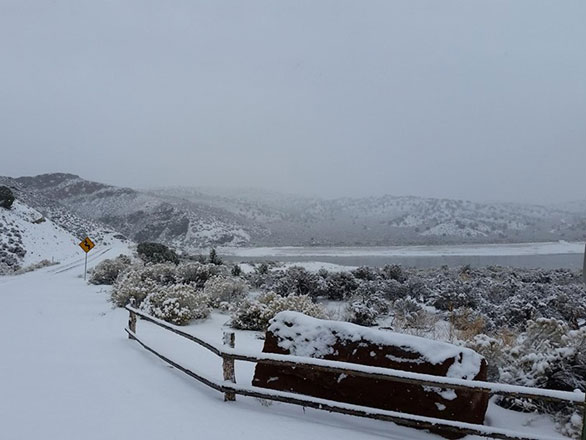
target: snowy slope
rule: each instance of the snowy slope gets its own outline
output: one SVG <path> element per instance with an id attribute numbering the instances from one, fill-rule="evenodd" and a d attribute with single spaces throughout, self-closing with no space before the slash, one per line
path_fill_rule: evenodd
<path id="1" fill-rule="evenodd" d="M 257 224 L 216 207 L 192 202 L 176 197 L 161 197 L 127 188 L 121 188 L 85 180 L 76 175 L 58 173 L 28 177 L 22 177 L 15 180 L 23 187 L 49 198 L 56 198 L 71 211 L 85 218 L 89 218 L 106 224 L 136 241 L 156 241 L 172 246 L 181 251 L 190 251 L 209 246 L 216 246 L 222 244 L 236 246 L 251 243 L 252 238 L 266 234 L 266 230 Z"/>
<path id="2" fill-rule="evenodd" d="M 6 273 L 47 260 L 58 263 L 84 254 L 78 244 L 86 235 L 90 236 L 97 246 L 95 253 L 101 248 L 120 245 L 126 241 L 118 234 L 94 222 L 76 216 L 57 204 L 45 201 L 29 191 L 24 191 L 17 186 L 12 186 L 16 195 L 16 199 L 11 209 L 0 208 L 0 274 Z M 39 207 L 42 211 L 36 209 L 30 205 Z"/>
<path id="3" fill-rule="evenodd" d="M 6 362 L 0 362 L 0 438 L 8 440 L 142 439 L 150 440 L 187 438 L 261 440 L 337 439 L 442 440 L 438 436 L 384 422 L 334 414 L 278 403 L 267 406 L 255 399 L 240 397 L 233 403 L 223 402 L 222 395 L 205 387 L 165 364 L 127 338 L 123 331 L 128 317 L 126 311 L 111 308 L 103 287 L 86 285 L 80 277 L 81 258 L 67 261 L 62 265 L 19 276 L 0 278 L 0 320 L 7 331 L 0 332 L 0 342 Z M 157 349 L 199 372 L 220 379 L 221 365 L 217 358 L 186 340 L 139 320 L 136 332 Z M 550 418 L 531 414 L 519 414 L 490 405 L 486 424 L 557 438 Z M 228 316 L 215 314 L 211 318 L 186 329 L 214 343 L 220 343 L 222 327 Z M 236 345 L 241 348 L 260 351 L 262 344 L 254 332 L 237 332 Z M 250 385 L 253 365 L 236 362 L 237 382 Z M 114 247 L 90 260 L 90 267 L 103 258 L 116 256 L 123 249 Z"/>
<path id="4" fill-rule="evenodd" d="M 73 235 L 43 216 L 41 213 L 17 200 L 10 210 L 0 208 L 0 230 L 4 231 L 0 236 L 0 247 L 2 251 L 14 257 L 18 266 L 27 266 L 45 259 L 58 262 L 77 256 L 83 251 L 76 245 L 80 242 Z"/>
<path id="5" fill-rule="evenodd" d="M 502 203 L 476 203 L 470 201 L 387 195 L 379 197 L 326 199 L 310 198 L 252 190 L 221 190 L 210 188 L 182 188 L 156 189 L 158 195 L 182 197 L 197 203 L 209 204 L 265 225 L 272 232 L 256 245 L 372 245 L 490 243 L 570 240 L 579 240 L 586 238 L 583 219 L 576 210 L 565 210 L 561 207 Z"/>

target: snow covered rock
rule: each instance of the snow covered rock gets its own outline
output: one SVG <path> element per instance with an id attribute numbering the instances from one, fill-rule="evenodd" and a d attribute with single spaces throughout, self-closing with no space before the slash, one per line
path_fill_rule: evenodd
<path id="1" fill-rule="evenodd" d="M 487 364 L 483 357 L 469 349 L 450 344 L 384 330 L 373 329 L 344 322 L 317 319 L 295 312 L 286 311 L 275 315 L 267 331 L 263 352 L 268 353 L 286 354 L 346 362 L 461 379 L 486 380 Z M 331 400 L 401 412 L 464 422 L 482 424 L 488 404 L 488 395 L 481 393 L 430 387 L 313 370 L 309 368 L 294 368 L 269 365 L 259 362 L 256 367 L 253 385 L 272 389 L 298 393 Z M 437 433 L 449 438 L 459 438 L 453 434 L 438 430 Z"/>

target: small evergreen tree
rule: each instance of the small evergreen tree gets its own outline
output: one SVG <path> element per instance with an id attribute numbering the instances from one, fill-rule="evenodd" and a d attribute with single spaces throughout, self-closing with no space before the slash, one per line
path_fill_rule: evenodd
<path id="1" fill-rule="evenodd" d="M 234 276 L 239 276 L 242 274 L 242 270 L 240 266 L 237 264 L 235 265 L 234 265 L 231 271 L 231 274 Z"/>
<path id="2" fill-rule="evenodd" d="M 13 203 L 15 199 L 14 195 L 10 188 L 5 186 L 0 186 L 0 207 L 7 209 L 11 209 Z"/>
<path id="3" fill-rule="evenodd" d="M 215 248 L 211 248 L 211 249 L 209 253 L 209 263 L 216 265 L 222 265 L 223 263 L 220 257 L 218 256 L 216 251 Z"/>

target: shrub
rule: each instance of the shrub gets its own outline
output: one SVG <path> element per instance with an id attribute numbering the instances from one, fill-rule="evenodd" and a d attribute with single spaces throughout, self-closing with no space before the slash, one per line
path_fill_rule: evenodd
<path id="1" fill-rule="evenodd" d="M 263 262 L 264 263 L 261 263 L 257 266 L 255 268 L 255 272 L 259 273 L 257 274 L 265 275 L 269 273 L 269 268 L 268 264 Z"/>
<path id="2" fill-rule="evenodd" d="M 423 306 L 413 299 L 409 297 L 406 298 L 397 300 L 393 303 L 393 308 L 395 312 L 394 317 L 394 325 L 395 329 L 420 336 L 429 336 L 434 333 L 436 323 L 440 320 L 437 314 L 428 312 Z"/>
<path id="3" fill-rule="evenodd" d="M 206 282 L 211 278 L 218 275 L 222 272 L 220 267 L 212 264 L 204 264 L 198 262 L 194 263 L 180 264 L 176 269 L 176 273 L 177 281 L 181 283 L 191 284 L 198 288 L 203 288 Z"/>
<path id="4" fill-rule="evenodd" d="M 141 309 L 153 316 L 171 323 L 178 325 L 184 325 L 193 319 L 202 319 L 208 317 L 210 313 L 209 303 L 210 301 L 206 295 L 196 290 L 193 286 L 182 284 L 160 287 L 157 291 L 150 293 L 141 304 Z"/>
<path id="5" fill-rule="evenodd" d="M 89 283 L 99 285 L 112 285 L 115 281 L 121 272 L 131 265 L 131 261 L 129 257 L 125 255 L 120 255 L 114 259 L 107 259 L 98 264 L 92 271 L 90 276 Z"/>
<path id="6" fill-rule="evenodd" d="M 472 340 L 476 335 L 483 334 L 486 329 L 486 323 L 484 317 L 479 313 L 468 308 L 462 308 L 455 310 L 451 313 L 450 320 L 451 324 L 458 332 L 459 339 L 464 340 Z"/>
<path id="7" fill-rule="evenodd" d="M 363 280 L 367 280 L 371 281 L 376 279 L 377 278 L 377 274 L 375 270 L 375 269 L 365 266 L 361 266 L 351 272 L 357 280 L 358 279 Z"/>
<path id="8" fill-rule="evenodd" d="M 296 295 L 307 295 L 318 296 L 319 284 L 318 276 L 309 272 L 305 268 L 298 266 L 292 266 L 283 272 L 281 276 L 277 281 L 274 287 L 275 292 L 283 296 Z"/>
<path id="9" fill-rule="evenodd" d="M 350 302 L 345 309 L 346 320 L 352 323 L 365 326 L 373 326 L 377 324 L 377 320 L 379 316 L 379 312 L 374 308 L 370 306 L 368 302 L 363 298 L 359 298 Z"/>
<path id="10" fill-rule="evenodd" d="M 139 272 L 140 270 L 141 279 L 146 280 L 150 280 L 160 285 L 169 285 L 177 283 L 177 277 L 176 266 L 169 264 L 156 264 L 144 266 L 140 267 Z"/>
<path id="11" fill-rule="evenodd" d="M 45 259 L 38 262 L 28 266 L 19 269 L 14 273 L 17 274 L 22 274 L 34 271 L 42 268 L 59 264 L 60 263 L 52 261 Z"/>
<path id="12" fill-rule="evenodd" d="M 242 279 L 226 278 L 217 276 L 209 279 L 205 282 L 204 292 L 210 299 L 213 305 L 217 307 L 222 302 L 226 302 L 231 303 L 240 298 L 247 292 L 247 284 Z"/>
<path id="13" fill-rule="evenodd" d="M 12 206 L 15 199 L 14 195 L 12 191 L 9 187 L 5 186 L 0 186 L 0 207 L 7 209 L 11 209 Z"/>
<path id="14" fill-rule="evenodd" d="M 149 278 L 143 278 L 140 269 L 134 268 L 130 268 L 119 276 L 113 286 L 111 297 L 111 301 L 118 307 L 123 307 L 131 302 L 133 298 L 135 306 L 139 306 L 148 294 L 157 290 L 161 285 Z"/>
<path id="15" fill-rule="evenodd" d="M 328 299 L 335 300 L 342 300 L 350 297 L 358 287 L 358 283 L 351 273 L 343 272 L 331 273 L 326 280 L 326 295 Z"/>
<path id="16" fill-rule="evenodd" d="M 237 264 L 233 266 L 231 270 L 231 275 L 237 277 L 241 275 L 242 274 L 242 270 L 240 266 Z"/>
<path id="17" fill-rule="evenodd" d="M 268 292 L 261 295 L 256 299 L 248 299 L 242 302 L 233 313 L 230 325 L 235 328 L 246 330 L 266 330 L 269 324 L 269 320 L 273 318 L 276 314 L 282 311 L 288 310 L 300 312 L 318 318 L 324 318 L 326 315 L 324 309 L 317 304 L 313 303 L 310 297 L 306 295 L 292 295 L 287 297 L 283 297 L 273 292 Z"/>
<path id="18" fill-rule="evenodd" d="M 149 242 L 145 242 L 138 244 L 137 249 L 138 256 L 146 263 L 161 263 L 170 262 L 175 264 L 179 264 L 179 258 L 173 250 L 162 244 Z"/>
<path id="19" fill-rule="evenodd" d="M 491 337 L 484 335 L 477 335 L 467 345 L 487 358 L 489 368 L 489 379 L 501 382 L 533 387 L 570 391 L 577 389 L 586 390 L 586 328 L 571 331 L 564 322 L 554 319 L 540 318 L 527 323 L 526 331 L 516 335 L 511 333 L 502 337 Z M 565 404 L 544 401 L 502 397 L 496 402 L 501 406 L 523 411 L 540 411 L 552 414 L 562 432 L 566 434 L 575 435 L 578 431 L 576 427 L 574 411 Z"/>
<path id="20" fill-rule="evenodd" d="M 395 265 L 385 265 L 382 270 L 383 275 L 388 279 L 398 281 L 399 283 L 403 283 L 408 279 L 407 274 L 403 270 L 400 265 L 393 264 Z"/>

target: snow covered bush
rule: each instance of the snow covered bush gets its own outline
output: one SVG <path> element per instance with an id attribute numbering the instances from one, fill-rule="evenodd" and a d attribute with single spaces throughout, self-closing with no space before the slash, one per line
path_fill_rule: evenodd
<path id="1" fill-rule="evenodd" d="M 346 321 L 356 324 L 366 326 L 375 326 L 380 315 L 380 313 L 367 302 L 364 298 L 361 297 L 350 301 L 345 310 L 345 317 Z"/>
<path id="2" fill-rule="evenodd" d="M 175 266 L 167 264 L 156 264 L 147 266 L 137 265 L 131 265 L 127 269 L 120 273 L 113 285 L 111 300 L 116 306 L 123 307 L 133 299 L 136 306 L 140 304 L 149 293 L 156 291 L 161 287 L 168 286 L 176 284 L 176 279 Z"/>
<path id="3" fill-rule="evenodd" d="M 371 281 L 377 279 L 378 275 L 376 269 L 369 267 L 365 266 L 361 266 L 351 272 L 353 276 L 357 279 L 362 280 L 367 280 Z"/>
<path id="4" fill-rule="evenodd" d="M 207 280 L 204 287 L 204 293 L 208 296 L 215 307 L 219 306 L 220 303 L 225 302 L 232 303 L 245 295 L 247 291 L 247 286 L 245 282 L 238 278 L 227 278 L 219 276 L 215 276 Z"/>
<path id="5" fill-rule="evenodd" d="M 114 284 L 111 295 L 111 300 L 117 307 L 123 307 L 130 303 L 134 299 L 134 306 L 139 306 L 149 293 L 157 290 L 161 285 L 149 278 L 143 278 L 140 268 L 131 268 L 120 275 Z"/>
<path id="6" fill-rule="evenodd" d="M 575 330 L 569 330 L 567 324 L 560 320 L 543 318 L 528 322 L 526 331 L 520 335 L 514 346 L 506 352 L 508 362 L 503 366 L 500 379 L 504 382 L 539 387 L 571 391 L 575 389 L 586 390 L 586 328 Z"/>
<path id="7" fill-rule="evenodd" d="M 345 272 L 338 272 L 336 273 L 331 273 L 326 279 L 325 295 L 328 299 L 341 301 L 352 296 L 360 284 L 351 273 Z"/>
<path id="8" fill-rule="evenodd" d="M 176 266 L 172 264 L 155 264 L 143 266 L 138 269 L 140 276 L 142 280 L 150 280 L 160 285 L 169 285 L 177 283 L 177 277 Z"/>
<path id="9" fill-rule="evenodd" d="M 230 271 L 231 275 L 237 277 L 242 275 L 242 271 L 241 267 L 237 264 L 235 264 L 231 269 Z"/>
<path id="10" fill-rule="evenodd" d="M 469 308 L 461 308 L 453 311 L 450 315 L 450 322 L 456 331 L 459 339 L 465 341 L 473 339 L 476 335 L 483 334 L 486 329 L 486 323 L 484 317 L 479 313 Z"/>
<path id="11" fill-rule="evenodd" d="M 320 278 L 316 275 L 299 266 L 292 266 L 285 270 L 277 280 L 274 286 L 274 291 L 282 296 L 297 295 L 306 295 L 319 296 L 320 292 Z"/>
<path id="12" fill-rule="evenodd" d="M 235 328 L 245 330 L 266 330 L 269 322 L 277 313 L 287 310 L 300 312 L 318 318 L 324 318 L 326 315 L 325 311 L 320 305 L 313 303 L 310 297 L 306 295 L 291 295 L 287 297 L 283 297 L 273 292 L 267 292 L 262 294 L 257 299 L 246 299 L 239 305 L 232 315 L 230 325 Z"/>
<path id="13" fill-rule="evenodd" d="M 22 274 L 34 271 L 42 268 L 51 266 L 59 264 L 60 263 L 52 261 L 45 259 L 38 262 L 22 268 L 16 271 L 15 274 Z"/>
<path id="14" fill-rule="evenodd" d="M 428 337 L 434 339 L 448 339 L 450 338 L 438 336 L 436 332 L 436 325 L 439 320 L 438 314 L 428 310 L 419 303 L 410 297 L 396 300 L 393 305 L 394 314 L 393 327 L 395 330 L 414 335 Z"/>
<path id="15" fill-rule="evenodd" d="M 208 317 L 210 313 L 209 300 L 208 296 L 196 290 L 193 286 L 182 284 L 160 287 L 155 291 L 147 295 L 142 303 L 140 308 L 150 315 L 177 325 L 184 325 L 193 319 L 202 319 Z"/>
<path id="16" fill-rule="evenodd" d="M 120 255 L 114 259 L 107 259 L 99 263 L 92 271 L 89 280 L 89 284 L 104 285 L 112 285 L 115 281 L 121 272 L 131 265 L 131 261 L 129 257 L 125 255 Z"/>
<path id="17" fill-rule="evenodd" d="M 394 265 L 385 265 L 382 269 L 382 273 L 385 278 L 396 281 L 400 283 L 404 283 L 407 280 L 408 276 L 403 270 L 400 265 L 392 264 Z"/>
<path id="18" fill-rule="evenodd" d="M 586 390 L 586 328 L 571 331 L 567 324 L 560 320 L 544 318 L 540 318 L 527 323 L 526 331 L 517 335 L 510 333 L 504 337 L 492 337 L 485 335 L 478 335 L 466 345 L 484 356 L 487 360 L 489 367 L 489 380 L 532 387 L 571 391 L 577 389 Z M 579 432 L 574 409 L 565 404 L 536 400 L 500 397 L 497 403 L 504 407 L 522 411 L 536 411 L 548 413 L 553 415 L 561 432 L 575 437 Z"/>
<path id="19" fill-rule="evenodd" d="M 191 284 L 199 288 L 204 288 L 206 282 L 213 277 L 224 273 L 222 267 L 214 264 L 204 264 L 197 262 L 192 263 L 188 263 L 177 266 L 176 271 L 176 277 L 178 282 L 187 284 Z"/>

